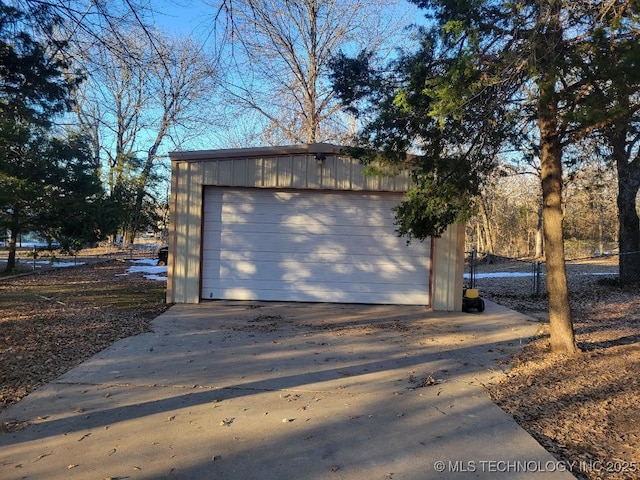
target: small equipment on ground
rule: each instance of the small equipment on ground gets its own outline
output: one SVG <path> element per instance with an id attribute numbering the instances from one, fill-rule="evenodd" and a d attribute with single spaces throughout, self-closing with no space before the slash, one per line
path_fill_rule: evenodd
<path id="1" fill-rule="evenodd" d="M 467 312 L 474 309 L 478 312 L 483 312 L 485 308 L 484 300 L 480 297 L 479 290 L 475 288 L 465 288 L 463 291 L 462 312 Z"/>
<path id="2" fill-rule="evenodd" d="M 159 266 L 163 266 L 167 265 L 168 261 L 168 246 L 163 246 L 158 250 L 157 255 L 157 260 L 158 258 L 157 265 Z"/>

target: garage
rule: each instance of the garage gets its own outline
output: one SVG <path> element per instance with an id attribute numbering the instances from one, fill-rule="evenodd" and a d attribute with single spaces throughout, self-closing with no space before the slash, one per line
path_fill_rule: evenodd
<path id="1" fill-rule="evenodd" d="M 387 192 L 373 193 L 206 187 L 204 201 L 202 295 L 203 299 L 213 299 L 391 304 L 429 304 L 429 242 L 414 242 L 409 245 L 395 234 L 392 208 L 402 200 L 402 194 Z"/>
<path id="2" fill-rule="evenodd" d="M 453 225 L 440 237 L 410 244 L 396 235 L 392 208 L 400 202 L 410 185 L 409 171 L 389 172 L 385 175 L 370 175 L 359 161 L 346 155 L 342 147 L 322 143 L 273 147 L 171 152 L 171 182 L 167 303 L 196 303 L 213 300 L 310 302 L 423 305 L 436 310 L 456 311 L 461 309 L 464 259 L 464 225 Z"/>

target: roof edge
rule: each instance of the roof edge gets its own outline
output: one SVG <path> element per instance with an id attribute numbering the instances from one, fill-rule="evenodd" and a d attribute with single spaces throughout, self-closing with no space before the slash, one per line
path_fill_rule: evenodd
<path id="1" fill-rule="evenodd" d="M 316 154 L 320 153 L 334 155 L 342 154 L 345 147 L 340 146 L 328 143 L 314 143 L 310 144 L 304 144 L 280 146 L 227 149 L 186 151 L 177 151 L 169 152 L 170 161 L 192 161 L 217 160 L 239 158 L 245 158 L 266 157 L 284 155 L 309 154 Z"/>

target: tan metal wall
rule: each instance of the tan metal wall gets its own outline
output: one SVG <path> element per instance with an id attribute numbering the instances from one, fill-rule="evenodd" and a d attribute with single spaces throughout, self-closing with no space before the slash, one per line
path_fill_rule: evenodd
<path id="1" fill-rule="evenodd" d="M 401 192 L 408 190 L 410 181 L 407 171 L 395 177 L 377 177 L 365 175 L 363 165 L 357 160 L 340 154 L 340 147 L 329 144 L 313 144 L 296 146 L 186 152 L 174 152 L 170 154 L 172 166 L 167 302 L 172 303 L 199 303 L 200 296 L 203 187 L 207 185 L 242 187 L 340 190 L 390 191 Z M 438 281 L 433 277 L 433 284 L 441 288 L 448 288 L 449 281 Z M 440 309 L 455 310 L 452 300 Z M 458 297 L 462 296 L 462 284 L 460 279 L 460 291 Z"/>
<path id="2" fill-rule="evenodd" d="M 171 153 L 172 166 L 182 162 L 202 164 L 202 185 L 272 188 L 391 191 L 406 191 L 409 185 L 409 177 L 406 171 L 396 177 L 376 177 L 363 174 L 365 168 L 358 160 L 339 154 L 339 147 L 327 144 L 314 144 L 316 145 L 257 149 L 242 149 Z"/>
<path id="3" fill-rule="evenodd" d="M 463 224 L 456 224 L 449 227 L 441 237 L 434 240 L 432 247 L 432 284 L 431 288 L 432 298 L 432 309 L 438 311 L 461 311 L 462 307 L 463 278 L 464 270 L 464 249 L 465 229 Z"/>

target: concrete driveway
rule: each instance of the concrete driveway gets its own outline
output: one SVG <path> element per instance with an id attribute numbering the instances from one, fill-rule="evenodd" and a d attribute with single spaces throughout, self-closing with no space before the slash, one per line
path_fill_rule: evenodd
<path id="1" fill-rule="evenodd" d="M 482 385 L 502 378 L 505 360 L 536 332 L 539 325 L 522 315 L 488 302 L 484 314 L 434 313 L 419 307 L 235 302 L 216 302 L 197 305 L 177 305 L 153 321 L 154 332 L 128 338 L 115 344 L 3 412 L 0 419 L 23 428 L 0 433 L 0 478 L 5 479 L 311 479 L 415 479 L 518 478 L 571 479 L 570 466 L 557 461 L 488 398 Z"/>

